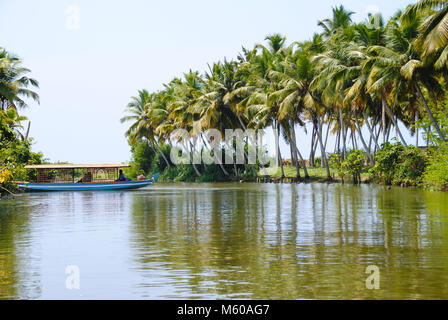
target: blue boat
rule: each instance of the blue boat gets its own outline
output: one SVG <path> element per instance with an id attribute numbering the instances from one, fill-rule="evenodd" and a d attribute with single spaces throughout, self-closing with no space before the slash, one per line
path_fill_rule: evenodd
<path id="1" fill-rule="evenodd" d="M 29 165 L 24 168 L 35 171 L 30 173 L 34 181 L 17 183 L 18 187 L 30 191 L 93 191 L 120 190 L 142 188 L 148 186 L 157 181 L 159 174 L 156 174 L 150 179 L 140 176 L 138 180 L 120 179 L 122 175 L 122 168 L 130 166 L 121 164 L 117 165 L 106 164 L 96 165 L 86 165 L 56 164 L 52 165 L 46 164 L 44 165 Z"/>

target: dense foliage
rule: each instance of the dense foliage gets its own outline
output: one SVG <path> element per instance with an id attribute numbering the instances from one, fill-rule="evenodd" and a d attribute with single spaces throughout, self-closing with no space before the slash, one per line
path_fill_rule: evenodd
<path id="1" fill-rule="evenodd" d="M 195 164 L 186 168 L 173 169 L 162 149 L 164 145 L 171 146 L 180 141 L 170 136 L 176 128 L 184 128 L 192 138 L 211 128 L 217 129 L 224 135 L 224 129 L 252 129 L 257 130 L 269 128 L 289 145 L 291 153 L 291 165 L 296 168 L 297 176 L 309 177 L 304 156 L 300 151 L 305 141 L 297 141 L 296 130 L 304 130 L 310 138 L 311 153 L 308 158 L 310 166 L 321 165 L 326 171 L 327 179 L 331 179 L 328 138 L 331 134 L 337 139 L 332 153 L 339 155 L 331 161 L 338 164 L 341 175 L 350 174 L 358 184 L 361 156 L 368 166 L 375 167 L 372 171 L 376 180 L 392 184 L 415 185 L 421 183 L 422 170 L 426 165 L 425 156 L 416 149 L 408 148 L 401 131 L 403 126 L 414 135 L 417 146 L 422 130 L 428 144 L 438 146 L 446 141 L 448 130 L 445 88 L 448 58 L 447 38 L 448 1 L 422 0 L 395 14 L 386 22 L 380 14 L 369 15 L 363 23 L 352 22 L 352 13 L 342 6 L 333 8 L 333 16 L 318 22 L 323 31 L 313 36 L 311 40 L 286 44 L 286 40 L 280 33 L 266 36 L 265 43 L 256 45 L 251 49 L 244 48 L 235 60 L 215 62 L 204 75 L 192 70 L 164 85 L 162 90 L 151 93 L 142 89 L 127 106 L 127 114 L 121 121 L 133 121 L 126 134 L 132 147 L 144 139 L 164 161 L 170 177 L 187 176 L 191 174 L 199 178 L 214 169 Z M 228 180 L 232 176 L 255 175 L 259 167 L 246 165 L 241 168 L 218 166 L 221 172 Z M 197 151 L 208 147 L 210 142 L 203 136 L 190 147 Z M 283 179 L 284 173 L 282 155 L 278 146 L 275 151 Z M 402 143 L 401 150 L 395 150 L 387 144 L 392 139 Z M 350 153 L 348 149 L 361 150 Z M 315 155 L 320 150 L 320 159 Z M 392 159 L 402 162 L 392 163 Z"/>
<path id="2" fill-rule="evenodd" d="M 38 87 L 38 82 L 35 80 L 26 76 L 29 70 L 21 66 L 21 60 L 0 47 L 0 185 L 1 193 L 14 187 L 10 182 L 12 180 L 26 180 L 28 177 L 24 165 L 31 164 L 41 163 L 43 154 L 31 152 L 32 139 L 28 137 L 29 131 L 29 125 L 25 133 L 22 124 L 27 118 L 19 115 L 18 109 L 28 107 L 24 98 L 30 98 L 38 101 L 38 95 L 27 87 Z"/>
<path id="3" fill-rule="evenodd" d="M 426 168 L 428 160 L 427 154 L 421 150 L 413 146 L 405 146 L 400 143 L 393 145 L 390 143 L 385 143 L 377 153 L 376 158 L 376 164 L 370 171 L 374 181 L 388 185 L 419 186 L 422 182 L 422 177 Z"/>
<path id="4" fill-rule="evenodd" d="M 428 166 L 425 171 L 423 177 L 423 183 L 425 187 L 438 190 L 442 190 L 447 191 L 448 189 L 448 146 L 446 144 L 437 148 L 432 148 L 429 152 L 429 162 Z"/>

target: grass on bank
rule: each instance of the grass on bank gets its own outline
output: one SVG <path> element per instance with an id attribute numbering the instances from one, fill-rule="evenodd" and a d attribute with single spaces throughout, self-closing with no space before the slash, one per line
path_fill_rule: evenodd
<path id="1" fill-rule="evenodd" d="M 327 176 L 325 168 L 317 167 L 307 167 L 307 170 L 310 177 L 310 181 L 322 182 L 327 181 Z M 260 177 L 265 177 L 269 176 L 275 180 L 281 178 L 281 167 L 275 168 L 267 168 L 266 170 L 262 169 L 258 173 Z M 296 166 L 284 166 L 284 172 L 286 178 L 297 178 Z M 361 180 L 364 182 L 368 181 L 369 179 L 368 169 L 366 169 L 361 172 Z M 335 182 L 340 182 L 341 178 L 330 168 L 330 172 L 332 177 Z M 300 174 L 302 179 L 306 176 L 302 168 L 301 167 Z M 349 177 L 345 177 L 346 183 L 351 181 Z"/>

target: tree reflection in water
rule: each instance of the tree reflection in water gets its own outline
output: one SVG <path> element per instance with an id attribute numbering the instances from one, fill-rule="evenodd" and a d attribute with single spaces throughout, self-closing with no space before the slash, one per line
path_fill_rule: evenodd
<path id="1" fill-rule="evenodd" d="M 166 297 L 227 297 L 288 299 L 307 298 L 433 298 L 448 297 L 448 289 L 445 285 L 448 276 L 446 243 L 446 217 L 442 207 L 447 205 L 447 195 L 439 193 L 427 193 L 420 190 L 395 189 L 389 190 L 371 186 L 362 187 L 318 184 L 300 185 L 180 185 L 176 188 L 169 186 L 160 189 L 154 198 L 135 197 L 133 204 L 133 239 L 136 259 L 148 289 L 169 285 L 173 288 Z M 381 290 L 367 290 L 365 286 L 365 268 L 370 265 L 377 265 L 381 271 Z M 429 201 L 436 208 L 428 209 L 428 197 L 438 197 L 439 201 Z"/>

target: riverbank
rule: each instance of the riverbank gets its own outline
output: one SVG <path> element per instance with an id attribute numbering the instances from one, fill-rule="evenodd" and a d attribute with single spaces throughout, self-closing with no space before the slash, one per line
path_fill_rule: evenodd
<path id="1" fill-rule="evenodd" d="M 238 182 L 274 183 L 297 183 L 301 182 L 330 183 L 343 183 L 342 179 L 341 177 L 336 174 L 335 170 L 331 169 L 331 179 L 328 179 L 325 168 L 317 167 L 307 167 L 307 171 L 309 176 L 306 180 L 303 168 L 300 171 L 300 177 L 297 178 L 296 166 L 283 166 L 284 176 L 282 179 L 281 167 L 261 169 L 257 172 L 257 175 L 244 175 L 242 174 L 238 176 L 232 173 L 227 176 L 219 173 L 219 180 L 213 180 L 216 175 L 212 176 L 205 174 L 198 176 L 194 174 L 176 175 L 172 175 L 173 171 L 185 171 L 185 170 L 173 168 L 164 170 L 161 174 L 159 181 L 172 183 L 179 182 L 195 182 L 199 183 L 204 182 L 210 183 L 223 182 L 229 183 Z M 362 170 L 361 175 L 361 183 L 368 183 L 372 181 L 367 168 Z M 345 176 L 344 183 L 351 183 L 353 180 Z"/>
<path id="2" fill-rule="evenodd" d="M 296 167 L 292 166 L 284 166 L 284 176 L 282 179 L 281 169 L 280 167 L 271 169 L 261 170 L 258 172 L 258 176 L 254 182 L 265 183 L 296 183 L 301 182 L 332 183 L 343 183 L 342 178 L 330 170 L 332 178 L 330 181 L 327 176 L 326 169 L 318 167 L 307 167 L 307 171 L 309 175 L 309 179 L 305 179 L 305 175 L 303 169 L 300 170 L 301 177 L 297 179 L 297 174 Z M 363 169 L 361 173 L 361 183 L 367 183 L 371 182 L 371 178 L 369 174 L 367 169 Z M 351 179 L 344 179 L 344 183 L 350 183 Z"/>

